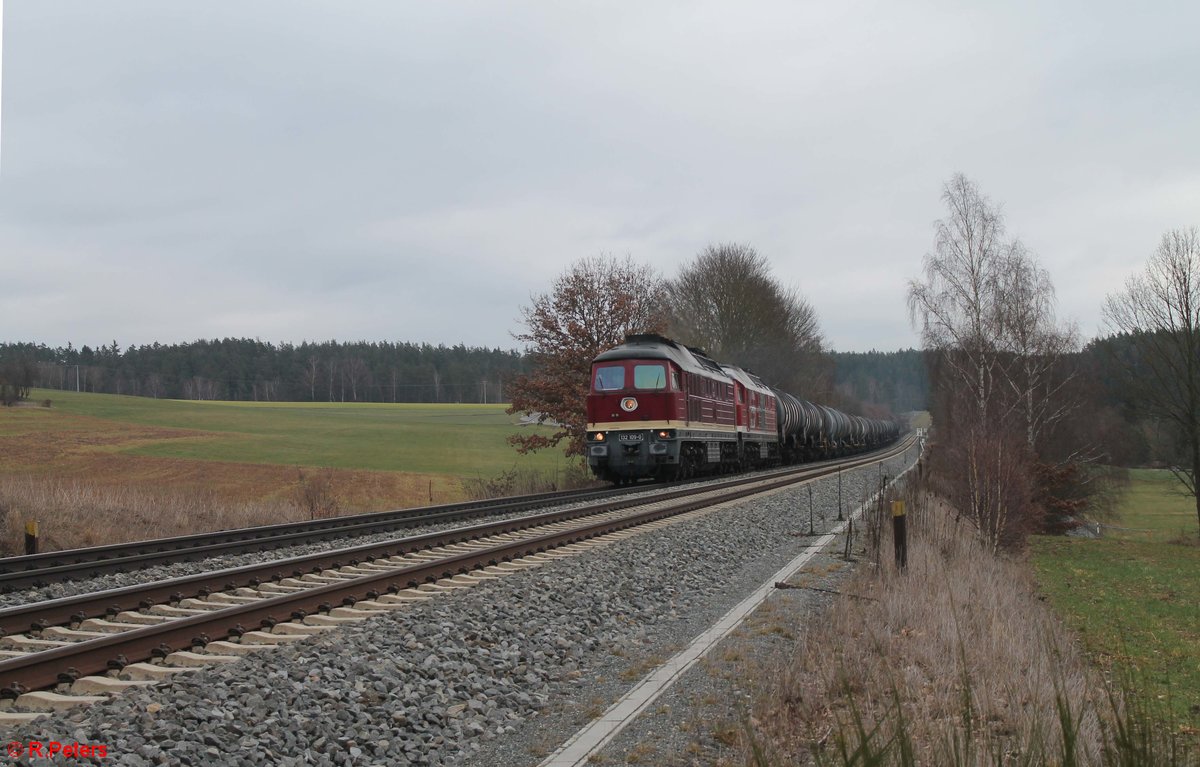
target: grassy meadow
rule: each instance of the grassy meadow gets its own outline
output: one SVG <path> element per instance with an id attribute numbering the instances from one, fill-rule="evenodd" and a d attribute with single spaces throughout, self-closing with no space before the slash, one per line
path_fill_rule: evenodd
<path id="1" fill-rule="evenodd" d="M 511 471 L 559 482 L 569 466 L 558 451 L 522 457 L 505 442 L 509 435 L 528 428 L 504 412 L 504 405 L 202 402 L 35 390 L 28 406 L 0 409 L 0 517 L 15 530 L 26 517 L 42 518 L 44 529 L 59 531 L 51 545 L 68 546 L 102 542 L 273 521 L 316 513 L 299 499 L 319 483 L 325 513 L 344 513 L 462 500 L 468 493 L 467 486 Z M 200 498 L 202 507 L 154 530 L 152 508 L 192 506 Z M 111 510 L 102 518 L 76 522 L 68 533 L 64 523 L 91 506 Z M 130 532 L 121 514 L 142 507 L 145 529 Z M 34 406 L 49 398 L 51 408 Z"/>
<path id="2" fill-rule="evenodd" d="M 1090 653 L 1104 668 L 1131 675 L 1133 683 L 1151 698 L 1167 704 L 1180 723 L 1200 724 L 1200 553 L 1193 499 L 1180 495 L 1177 482 L 1167 471 L 1133 470 L 1130 487 L 1118 507 L 1118 514 L 1099 540 L 1041 537 L 1032 541 L 1031 556 L 1041 590 L 1069 624 L 1081 634 Z"/>

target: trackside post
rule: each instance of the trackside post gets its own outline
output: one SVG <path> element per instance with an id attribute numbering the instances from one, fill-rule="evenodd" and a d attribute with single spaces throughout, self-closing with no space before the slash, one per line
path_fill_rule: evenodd
<path id="1" fill-rule="evenodd" d="M 35 520 L 28 520 L 25 525 L 25 555 L 32 555 L 38 553 L 38 541 L 39 533 L 38 522 Z"/>
<path id="2" fill-rule="evenodd" d="M 907 539 L 905 501 L 895 499 L 892 503 L 893 533 L 896 565 L 899 571 L 903 572 L 906 568 L 907 560 Z"/>
<path id="3" fill-rule="evenodd" d="M 813 515 L 813 497 L 812 484 L 809 482 L 808 489 L 809 528 L 808 536 L 814 536 L 815 534 Z"/>

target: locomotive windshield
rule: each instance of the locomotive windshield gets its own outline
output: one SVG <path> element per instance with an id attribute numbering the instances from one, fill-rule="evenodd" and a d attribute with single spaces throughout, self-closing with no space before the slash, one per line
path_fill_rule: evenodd
<path id="1" fill-rule="evenodd" d="M 636 389 L 645 390 L 660 390 L 666 388 L 666 375 L 665 366 L 658 364 L 650 365 L 646 364 L 634 365 L 634 385 Z"/>
<path id="2" fill-rule="evenodd" d="M 609 391 L 620 390 L 624 388 L 625 372 L 623 366 L 617 365 L 616 366 L 598 367 L 595 373 L 594 389 L 597 391 Z"/>

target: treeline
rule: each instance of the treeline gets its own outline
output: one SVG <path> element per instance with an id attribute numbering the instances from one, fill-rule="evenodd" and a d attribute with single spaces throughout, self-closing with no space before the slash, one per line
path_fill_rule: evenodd
<path id="1" fill-rule="evenodd" d="M 831 356 L 835 364 L 835 389 L 844 401 L 862 403 L 865 409 L 871 409 L 872 405 L 896 415 L 913 411 L 927 410 L 929 406 L 929 384 L 927 368 L 922 351 L 913 349 L 890 352 L 832 352 Z"/>
<path id="2" fill-rule="evenodd" d="M 261 401 L 430 402 L 507 402 L 506 377 L 526 371 L 528 363 L 524 355 L 512 350 L 406 343 L 310 343 L 277 345 L 252 339 L 225 339 L 181 344 L 134 346 L 122 350 L 116 342 L 104 346 L 52 347 L 29 343 L 0 343 L 0 395 L 6 404 L 27 396 L 30 387 L 177 399 L 223 399 Z M 927 409 L 928 379 L 920 351 L 910 349 L 896 352 L 834 352 L 836 390 L 843 400 L 873 405 L 898 413 Z"/>
<path id="3" fill-rule="evenodd" d="M 513 350 L 391 342 L 328 342 L 274 345 L 257 339 L 229 339 L 135 346 L 122 350 L 115 340 L 108 346 L 57 347 L 26 343 L 0 343 L 0 379 L 5 396 L 26 397 L 30 387 L 173 399 L 271 401 L 498 403 L 506 401 L 505 380 L 525 370 L 524 356 Z"/>
<path id="4" fill-rule="evenodd" d="M 1168 414 L 1147 405 L 1145 388 L 1156 385 L 1155 372 L 1147 359 L 1147 348 L 1165 334 L 1161 331 L 1154 333 L 1121 333 L 1089 342 L 1079 355 L 1078 367 L 1082 374 L 1084 388 L 1091 406 L 1086 414 L 1093 436 L 1093 444 L 1104 462 L 1122 466 L 1168 466 L 1174 463 L 1186 463 L 1186 432 L 1182 432 Z"/>

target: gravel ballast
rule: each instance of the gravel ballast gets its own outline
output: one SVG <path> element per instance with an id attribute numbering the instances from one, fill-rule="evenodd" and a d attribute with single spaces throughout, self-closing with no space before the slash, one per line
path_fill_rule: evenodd
<path id="1" fill-rule="evenodd" d="M 809 545 L 808 488 L 802 486 L 734 506 L 418 604 L 226 665 L 189 673 L 162 684 L 30 723 L 9 733 L 9 739 L 107 744 L 106 764 L 414 764 L 507 765 L 536 764 L 607 707 L 653 667 L 671 656 Z M 711 745 L 685 724 L 700 720 L 687 707 L 699 701 L 736 709 L 701 663 L 689 675 L 604 751 L 620 762 L 651 739 L 660 745 L 658 755 L 683 764 Z M 842 474 L 844 508 L 854 509 L 879 487 L 880 469 L 869 467 Z M 837 477 L 811 482 L 816 532 L 825 532 L 837 515 Z M 814 610 L 831 598 L 823 591 L 786 591 L 796 610 Z M 886 463 L 882 473 L 896 476 L 916 455 L 916 449 Z"/>
<path id="2" fill-rule="evenodd" d="M 576 502 L 536 510 L 484 515 L 466 522 L 451 522 L 415 526 L 391 531 L 239 553 L 234 553 L 150 566 L 123 573 L 113 573 L 26 589 L 19 589 L 0 595 L 0 609 L 142 584 L 204 572 L 210 572 L 348 548 L 382 543 L 387 541 L 424 535 L 464 526 L 489 523 L 581 507 L 590 502 Z M 660 487 L 648 485 L 645 491 L 628 496 L 635 498 L 664 492 Z"/>

